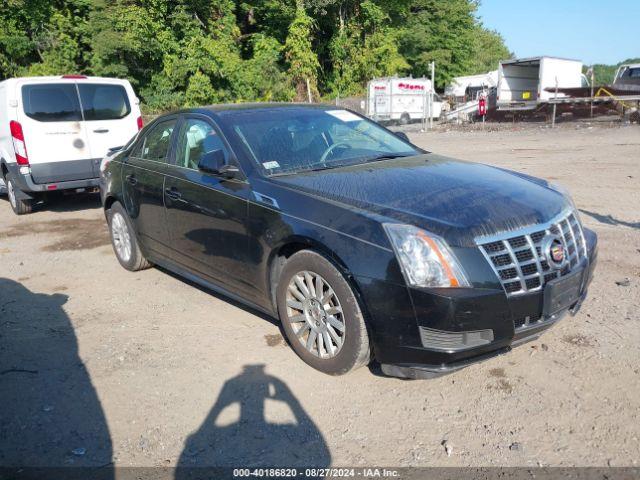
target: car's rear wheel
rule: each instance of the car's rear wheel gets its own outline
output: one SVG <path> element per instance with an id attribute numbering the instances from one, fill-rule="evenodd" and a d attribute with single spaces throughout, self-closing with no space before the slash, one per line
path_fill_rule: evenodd
<path id="1" fill-rule="evenodd" d="M 333 375 L 341 375 L 367 364 L 371 357 L 369 339 L 365 321 L 356 297 L 350 285 L 334 265 L 318 253 L 306 249 L 291 256 L 283 266 L 276 292 L 279 316 L 282 322 L 283 329 L 294 351 L 309 365 L 325 373 Z"/>
<path id="2" fill-rule="evenodd" d="M 5 180 L 7 191 L 8 198 L 11 206 L 13 210 L 16 215 L 22 215 L 27 214 L 32 212 L 33 203 L 31 199 L 22 199 L 18 198 L 18 190 L 12 177 L 8 175 Z"/>
<path id="3" fill-rule="evenodd" d="M 117 258 L 120 264 L 126 269 L 132 271 L 136 271 L 149 268 L 151 265 L 143 255 L 139 247 L 133 227 L 129 218 L 125 210 L 119 202 L 115 202 L 111 207 L 107 214 L 112 245 Z"/>

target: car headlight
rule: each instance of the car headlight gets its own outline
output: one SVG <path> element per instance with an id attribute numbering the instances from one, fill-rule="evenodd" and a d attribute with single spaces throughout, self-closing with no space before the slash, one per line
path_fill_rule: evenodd
<path id="1" fill-rule="evenodd" d="M 385 224 L 383 225 L 390 240 L 408 285 L 419 287 L 469 287 L 470 285 L 461 266 L 457 261 L 444 240 L 412 225 L 400 224 Z"/>

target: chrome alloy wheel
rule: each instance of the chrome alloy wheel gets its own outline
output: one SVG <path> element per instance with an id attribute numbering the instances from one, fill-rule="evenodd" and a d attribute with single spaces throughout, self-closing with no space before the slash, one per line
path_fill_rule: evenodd
<path id="1" fill-rule="evenodd" d="M 118 212 L 113 214 L 111 222 L 111 231 L 115 249 L 118 255 L 123 262 L 127 262 L 130 260 L 132 252 L 132 246 L 129 231 L 124 217 Z"/>
<path id="2" fill-rule="evenodd" d="M 12 205 L 15 209 L 17 205 L 13 183 L 12 181 L 7 180 L 6 184 L 8 197 L 11 205 Z"/>
<path id="3" fill-rule="evenodd" d="M 318 274 L 308 271 L 302 271 L 294 275 L 288 287 L 286 299 L 287 305 L 287 318 L 297 338 L 308 351 L 319 358 L 330 358 L 336 356 L 344 345 L 345 335 L 345 323 L 342 307 L 332 287 Z"/>

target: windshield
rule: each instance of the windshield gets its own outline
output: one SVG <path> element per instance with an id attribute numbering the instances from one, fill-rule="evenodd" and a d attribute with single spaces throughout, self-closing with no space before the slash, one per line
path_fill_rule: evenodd
<path id="1" fill-rule="evenodd" d="M 225 123 L 230 126 L 239 137 L 264 174 L 268 176 L 291 174 L 306 171 L 339 167 L 392 158 L 415 155 L 420 153 L 408 143 L 376 124 L 346 110 L 325 110 L 301 107 L 275 108 L 224 112 Z"/>

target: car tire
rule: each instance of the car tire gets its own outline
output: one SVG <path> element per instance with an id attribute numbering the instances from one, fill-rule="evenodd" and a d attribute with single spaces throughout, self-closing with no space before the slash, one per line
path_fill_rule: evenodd
<path id="1" fill-rule="evenodd" d="M 400 125 L 407 125 L 410 123 L 411 119 L 410 115 L 406 112 L 405 112 L 401 114 L 400 121 L 399 120 Z"/>
<path id="2" fill-rule="evenodd" d="M 371 349 L 366 324 L 358 301 L 349 283 L 337 268 L 323 256 L 311 250 L 302 250 L 289 258 L 283 266 L 276 290 L 276 298 L 279 316 L 286 336 L 291 346 L 298 356 L 310 366 L 329 375 L 342 375 L 368 364 L 371 359 Z"/>
<path id="3" fill-rule="evenodd" d="M 15 182 L 9 174 L 5 179 L 6 186 L 8 199 L 13 211 L 17 215 L 21 215 L 28 214 L 32 212 L 33 202 L 31 199 L 21 199 L 16 197 L 16 192 L 20 191 L 15 184 Z"/>
<path id="4" fill-rule="evenodd" d="M 137 271 L 149 268 L 151 264 L 143 255 L 141 251 L 130 219 L 124 208 L 119 202 L 115 202 L 107 212 L 110 236 L 112 245 L 117 258 L 122 267 L 130 271 Z"/>

